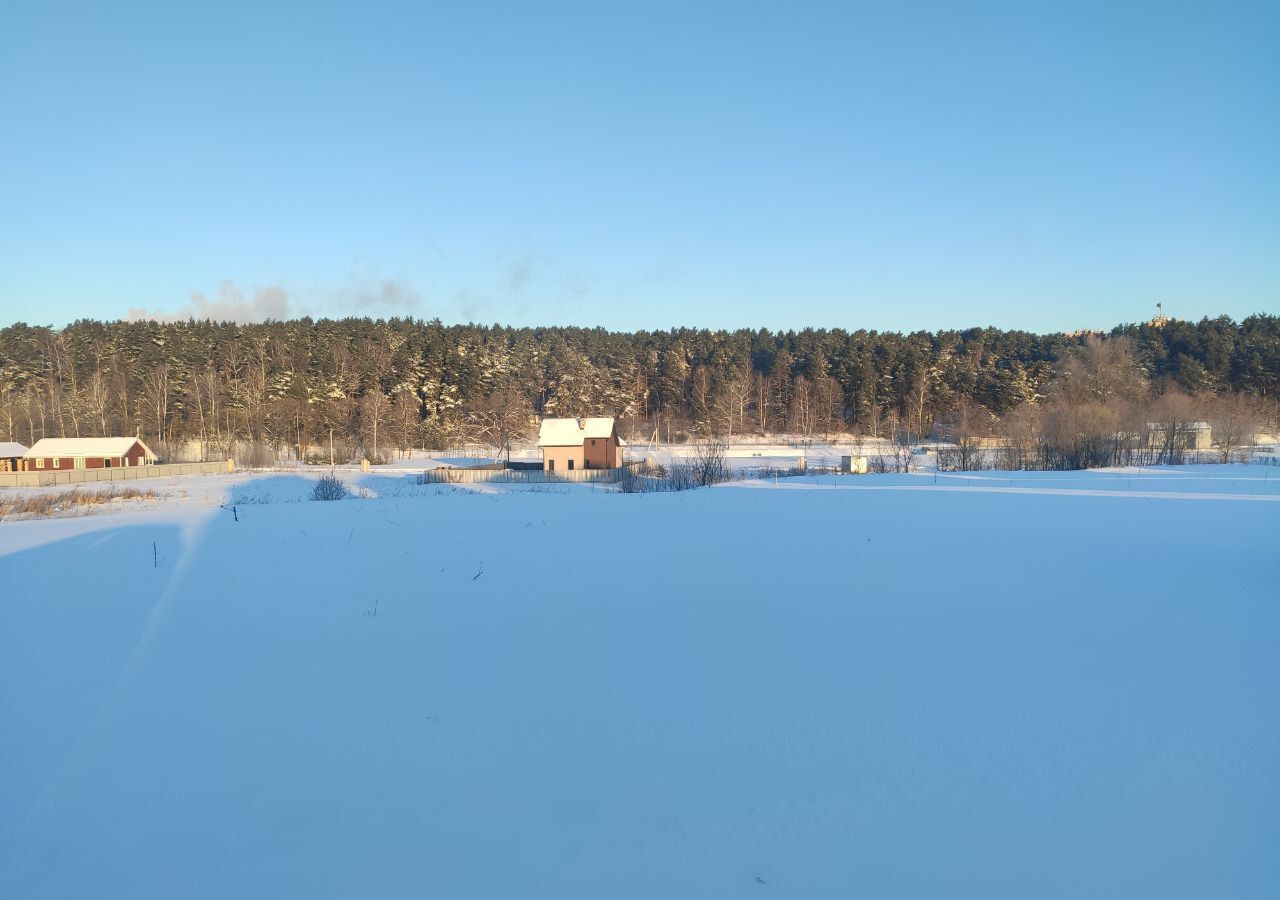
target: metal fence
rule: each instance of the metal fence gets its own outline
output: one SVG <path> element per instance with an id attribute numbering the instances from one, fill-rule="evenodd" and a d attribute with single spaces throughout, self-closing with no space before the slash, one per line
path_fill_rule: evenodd
<path id="1" fill-rule="evenodd" d="M 477 468 L 439 468 L 427 470 L 421 473 L 418 483 L 427 484 L 525 483 L 532 484 L 557 483 L 594 483 L 611 484 L 618 483 L 623 477 L 627 467 L 635 464 L 629 463 L 622 467 L 610 469 L 589 469 L 551 472 L 542 470 Z"/>
<path id="2" fill-rule="evenodd" d="M 1171 451 L 1159 448 L 1105 447 L 1103 452 L 1108 461 L 1090 463 L 1097 466 L 1173 466 L 1233 463 L 1240 464 L 1273 465 L 1280 464 L 1269 448 L 1237 448 L 1225 456 L 1221 449 L 1175 449 Z M 974 449 L 964 453 L 959 448 L 942 446 L 937 449 L 936 469 L 941 472 L 996 470 L 1001 471 L 1035 471 L 1060 468 L 1046 462 L 1041 450 L 1012 447 Z M 896 460 L 892 457 L 882 457 L 879 461 L 889 460 L 891 469 L 897 469 Z M 877 460 L 873 456 L 872 469 L 877 471 Z"/>
<path id="3" fill-rule="evenodd" d="M 0 473 L 0 488 L 32 487 L 132 480 L 183 475 L 227 473 L 233 469 L 227 461 L 222 462 L 162 464 L 94 469 L 69 469 Z"/>

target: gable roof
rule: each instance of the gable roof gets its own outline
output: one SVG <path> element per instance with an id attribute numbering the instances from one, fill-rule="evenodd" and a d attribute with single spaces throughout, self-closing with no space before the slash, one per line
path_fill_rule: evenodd
<path id="1" fill-rule="evenodd" d="M 20 457 L 24 456 L 28 449 L 26 446 L 16 442 L 0 442 L 0 458 L 5 458 Z"/>
<path id="2" fill-rule="evenodd" d="M 613 417 L 581 418 L 545 418 L 540 425 L 538 445 L 542 447 L 551 446 L 580 446 L 585 438 L 608 438 L 614 433 L 615 421 Z"/>
<path id="3" fill-rule="evenodd" d="M 30 458 L 47 457 L 102 457 L 109 458 L 125 456 L 135 444 L 142 446 L 146 459 L 155 460 L 157 456 L 139 438 L 121 437 L 106 437 L 102 438 L 42 438 L 30 449 L 24 455 Z"/>

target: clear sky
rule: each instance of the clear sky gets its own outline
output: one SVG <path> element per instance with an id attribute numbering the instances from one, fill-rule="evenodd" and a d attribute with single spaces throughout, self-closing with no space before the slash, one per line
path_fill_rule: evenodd
<path id="1" fill-rule="evenodd" d="M 1181 318 L 1280 310 L 1280 2 L 1244 3 L 673 2 L 493 3 L 60 3 L 7 0 L 0 9 L 0 324 L 126 317 L 134 310 L 183 315 L 396 314 L 459 321 L 653 328 L 677 325 L 914 329 L 992 324 L 1049 331 L 1148 319 L 1157 301 Z"/>

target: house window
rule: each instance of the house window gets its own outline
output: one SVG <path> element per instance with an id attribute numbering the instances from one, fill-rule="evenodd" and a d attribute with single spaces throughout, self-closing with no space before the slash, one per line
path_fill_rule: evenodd
<path id="1" fill-rule="evenodd" d="M 56 468 L 60 468 L 60 459 L 58 458 L 54 458 L 53 463 L 53 467 Z"/>
<path id="2" fill-rule="evenodd" d="M 36 460 L 36 466 L 39 470 L 45 468 L 45 461 L 42 457 Z"/>
<path id="3" fill-rule="evenodd" d="M 574 470 L 575 461 L 573 459 L 569 459 L 567 465 L 568 470 Z"/>
<path id="4" fill-rule="evenodd" d="M 548 471 L 555 471 L 555 460 L 556 459 L 552 458 L 548 460 Z"/>

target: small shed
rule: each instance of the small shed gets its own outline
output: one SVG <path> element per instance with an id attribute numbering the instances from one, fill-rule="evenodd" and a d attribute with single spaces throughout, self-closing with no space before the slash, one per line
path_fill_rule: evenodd
<path id="1" fill-rule="evenodd" d="M 0 473 L 7 472 L 23 471 L 23 459 L 28 450 L 25 445 L 15 442 L 0 442 Z"/>
<path id="2" fill-rule="evenodd" d="M 841 457 L 841 471 L 853 474 L 867 474 L 868 470 L 868 460 L 866 456 L 849 455 Z"/>
<path id="3" fill-rule="evenodd" d="M 547 418 L 540 424 L 539 445 L 542 452 L 544 471 L 551 472 L 573 471 L 583 469 L 612 469 L 622 466 L 624 441 L 618 436 L 614 417 L 590 417 L 586 418 Z"/>
<path id="4" fill-rule="evenodd" d="M 99 438 L 45 438 L 38 441 L 25 455 L 25 466 L 27 471 L 132 467 L 153 464 L 158 458 L 140 438 L 120 437 Z"/>

